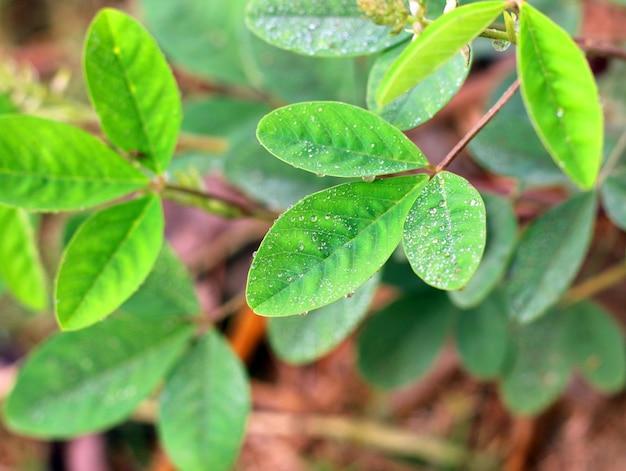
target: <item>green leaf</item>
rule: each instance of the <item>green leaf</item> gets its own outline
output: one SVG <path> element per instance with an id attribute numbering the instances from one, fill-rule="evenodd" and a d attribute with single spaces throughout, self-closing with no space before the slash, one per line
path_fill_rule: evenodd
<path id="1" fill-rule="evenodd" d="M 515 350 L 513 358 L 500 384 L 500 391 L 506 406 L 514 413 L 525 415 L 533 415 L 539 413 L 551 404 L 564 391 L 571 374 L 571 365 L 559 341 L 560 332 L 562 328 L 562 317 L 554 310 L 535 322 L 521 326 L 512 334 L 515 341 Z"/>
<path id="2" fill-rule="evenodd" d="M 469 308 L 477 306 L 484 300 L 501 280 L 507 269 L 509 261 L 514 251 L 517 238 L 517 220 L 514 210 L 510 201 L 497 195 L 484 193 L 482 197 L 485 203 L 487 227 L 487 238 L 485 252 L 475 273 L 465 287 L 461 290 L 448 292 L 450 298 L 454 304 L 461 308 Z"/>
<path id="3" fill-rule="evenodd" d="M 614 224 L 623 230 L 626 230 L 626 206 L 624 203 L 626 200 L 626 169 L 613 173 L 606 179 L 601 187 L 601 193 L 603 205 L 609 217 Z"/>
<path id="4" fill-rule="evenodd" d="M 302 364 L 314 361 L 331 351 L 351 333 L 365 316 L 379 284 L 379 276 L 374 276 L 367 283 L 350 295 L 304 316 L 293 316 L 285 318 L 272 318 L 269 323 L 268 330 L 268 337 L 273 351 L 282 359 L 293 364 Z"/>
<path id="5" fill-rule="evenodd" d="M 29 116 L 12 116 L 0 117 L 0 202 L 36 211 L 56 211 L 82 209 L 108 202 L 138 189 L 148 184 L 149 180 L 145 175 L 124 160 L 100 141 L 87 133 L 68 125 Z"/>
<path id="6" fill-rule="evenodd" d="M 181 127 L 185 131 L 189 133 L 222 137 L 229 137 L 245 126 L 254 122 L 256 124 L 264 115 L 270 111 L 270 107 L 264 103 L 227 97 L 210 97 L 212 98 L 190 101 L 184 105 L 184 116 Z"/>
<path id="7" fill-rule="evenodd" d="M 412 296 L 403 298 L 384 308 L 366 323 L 358 339 L 358 366 L 361 373 L 367 381 L 384 388 L 394 388 L 403 386 L 415 381 L 427 373 L 442 348 L 447 332 L 456 310 L 442 293 L 436 293 L 430 296 Z"/>
<path id="8" fill-rule="evenodd" d="M 626 381 L 626 350 L 620 325 L 605 311 L 597 305 L 589 302 L 585 302 L 568 307 L 564 311 L 564 323 L 562 333 L 565 351 L 573 363 L 577 366 L 584 377 L 592 384 L 604 392 L 611 393 L 620 391 Z"/>
<path id="9" fill-rule="evenodd" d="M 322 307 L 354 291 L 375 274 L 389 257 L 400 241 L 403 222 L 412 204 L 428 180 L 423 174 L 378 180 L 371 183 L 361 182 L 343 184 L 308 196 L 296 204 L 279 218 L 263 240 L 250 269 L 247 288 L 247 301 L 255 313 L 270 316 L 285 316 L 298 314 Z"/>
<path id="10" fill-rule="evenodd" d="M 129 416 L 138 405 L 150 394 L 183 351 L 193 334 L 193 328 L 180 323 L 180 319 L 149 314 L 137 315 L 118 313 L 105 321 L 82 331 L 57 334 L 35 349 L 21 368 L 15 385 L 5 404 L 5 415 L 9 426 L 15 431 L 37 437 L 64 438 L 101 430 L 120 422 Z"/>
<path id="11" fill-rule="evenodd" d="M 507 308 L 507 303 L 500 292 L 495 292 L 479 306 L 473 309 L 461 312 L 458 317 L 456 328 L 457 346 L 462 364 L 467 371 L 478 378 L 485 379 L 497 377 L 504 367 L 512 340 L 509 330 Z"/>
<path id="12" fill-rule="evenodd" d="M 28 213 L 23 210 L 0 205 L 0 257 L 0 276 L 5 282 L 12 295 L 27 308 L 37 311 L 43 311 L 48 306 L 48 295 L 46 275 L 39 255 L 35 233 Z"/>
<path id="13" fill-rule="evenodd" d="M 412 207 L 404 224 L 403 235 L 403 246 L 414 272 L 428 284 L 440 289 L 454 290 L 465 286 L 479 265 L 485 247 L 486 231 L 486 219 L 484 203 L 478 191 L 460 176 L 447 172 L 443 172 L 434 176 Z"/>
<path id="14" fill-rule="evenodd" d="M 522 96 L 532 122 L 541 140 L 557 164 L 576 184 L 585 189 L 591 188 L 596 181 L 602 158 L 603 134 L 603 118 L 595 80 L 583 53 L 567 33 L 526 2 L 521 7 L 518 41 L 518 72 L 520 79 Z"/>
<path id="15" fill-rule="evenodd" d="M 250 391 L 245 371 L 241 363 L 221 336 L 215 330 L 211 330 L 201 338 L 179 363 L 168 378 L 165 388 L 160 398 L 160 408 L 158 424 L 159 432 L 169 456 L 178 467 L 187 471 L 203 471 L 208 469 L 218 471 L 229 471 L 234 463 L 243 440 L 247 418 L 251 408 Z"/>
<path id="16" fill-rule="evenodd" d="M 405 136 L 397 129 L 378 116 L 361 108 L 339 102 L 311 102 L 291 105 L 278 109 L 264 117 L 258 125 L 257 136 L 262 145 L 278 158 L 299 168 L 321 175 L 344 177 L 364 177 L 393 173 L 425 167 L 429 163 L 420 150 Z"/>
<path id="17" fill-rule="evenodd" d="M 409 130 L 431 119 L 439 110 L 443 108 L 458 91 L 465 80 L 469 71 L 469 66 L 462 54 L 457 54 L 451 57 L 445 64 L 414 87 L 384 106 L 377 105 L 375 98 L 375 93 L 384 75 L 393 62 L 405 48 L 398 46 L 381 55 L 375 63 L 370 72 L 367 90 L 367 105 L 370 110 L 401 130 Z"/>
<path id="18" fill-rule="evenodd" d="M 318 0 L 302 3 L 285 0 L 250 0 L 246 12 L 246 24 L 251 31 L 274 46 L 303 54 L 324 57 L 346 57 L 372 54 L 383 50 L 390 46 L 406 39 L 408 35 L 404 33 L 397 35 L 390 35 L 391 27 L 376 26 L 366 15 L 355 0 Z"/>
<path id="19" fill-rule="evenodd" d="M 512 262 L 507 288 L 507 293 L 510 303 L 512 316 L 521 322 L 528 322 L 538 317 L 557 301 L 573 280 L 584 259 L 591 240 L 596 214 L 596 193 L 591 192 L 580 194 L 552 209 L 533 221 L 522 236 Z"/>
<path id="20" fill-rule="evenodd" d="M 169 315 L 192 316 L 198 314 L 201 310 L 199 302 L 195 292 L 194 286 L 188 271 L 169 245 L 165 243 L 162 247 L 151 272 L 137 291 L 122 305 L 121 310 L 126 312 L 147 313 L 162 315 Z"/>
<path id="21" fill-rule="evenodd" d="M 157 173 L 163 172 L 173 155 L 182 116 L 182 111 L 178 89 L 172 72 L 154 40 L 140 24 L 122 12 L 111 9 L 103 9 L 92 23 L 87 34 L 84 50 L 84 63 L 85 77 L 91 100 L 100 118 L 103 129 L 111 141 L 120 148 L 140 154 L 140 163 Z"/>
<path id="22" fill-rule="evenodd" d="M 497 18 L 507 8 L 507 3 L 503 1 L 487 1 L 461 6 L 440 17 L 431 24 L 413 41 L 407 47 L 391 66 L 381 81 L 376 94 L 376 101 L 381 105 L 385 105 L 406 92 L 441 67 L 460 51 L 463 47 L 477 36 Z"/>
<path id="23" fill-rule="evenodd" d="M 98 321 L 119 307 L 140 285 L 148 275 L 157 258 L 163 239 L 164 220 L 159 198 L 154 195 L 112 206 L 97 213 L 87 219 L 76 233 L 62 256 L 56 282 L 55 298 L 57 319 L 62 329 L 71 330 L 80 329 Z"/>

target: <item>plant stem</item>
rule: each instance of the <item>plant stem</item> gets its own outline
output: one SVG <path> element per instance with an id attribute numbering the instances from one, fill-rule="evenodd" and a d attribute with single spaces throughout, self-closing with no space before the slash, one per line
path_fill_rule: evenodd
<path id="1" fill-rule="evenodd" d="M 436 168 L 436 174 L 446 169 L 467 145 L 490 121 L 512 97 L 518 89 L 520 84 L 519 79 L 516 79 L 491 108 L 454 147 Z"/>
<path id="2" fill-rule="evenodd" d="M 181 133 L 178 138 L 177 149 L 178 151 L 187 150 L 193 150 L 214 153 L 222 153 L 228 150 L 228 142 L 226 139 L 195 134 L 185 133 Z"/>
<path id="3" fill-rule="evenodd" d="M 564 304 L 568 305 L 586 299 L 590 298 L 599 293 L 613 286 L 626 278 L 626 262 L 623 261 L 610 268 L 570 289 L 564 298 Z"/>
<path id="4" fill-rule="evenodd" d="M 626 148 L 626 129 L 621 135 L 611 152 L 597 179 L 596 188 L 600 187 L 604 181 L 612 171 Z"/>
<path id="5" fill-rule="evenodd" d="M 626 61 L 626 51 L 607 42 L 595 39 L 581 37 L 583 38 L 574 38 L 575 41 L 582 50 L 592 55 L 596 55 L 604 57 L 611 57 Z"/>

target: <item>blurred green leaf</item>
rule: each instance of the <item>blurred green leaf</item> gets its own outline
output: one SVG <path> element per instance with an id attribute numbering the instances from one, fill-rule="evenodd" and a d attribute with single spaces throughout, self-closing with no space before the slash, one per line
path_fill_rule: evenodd
<path id="1" fill-rule="evenodd" d="M 381 105 L 385 105 L 408 91 L 442 66 L 452 58 L 468 43 L 477 36 L 497 18 L 505 9 L 508 5 L 503 1 L 486 1 L 459 7 L 440 17 L 432 23 L 413 41 L 406 48 L 400 56 L 396 59 L 382 79 L 376 93 L 376 102 Z"/>
<path id="2" fill-rule="evenodd" d="M 512 261 L 510 275 L 507 284 L 507 292 L 510 302 L 512 316 L 520 322 L 529 322 L 541 315 L 560 298 L 573 280 L 586 255 L 591 240 L 596 214 L 596 192 L 580 193 L 557 207 L 551 209 L 531 223 L 522 236 Z"/>
<path id="3" fill-rule="evenodd" d="M 148 275 L 154 264 L 162 244 L 164 221 L 160 199 L 154 195 L 115 205 L 96 213 L 86 220 L 76 233 L 66 248 L 61 260 L 56 282 L 55 296 L 56 302 L 55 308 L 58 322 L 64 330 L 73 330 L 82 328 L 99 321 L 117 308 L 138 288 Z"/>
<path id="4" fill-rule="evenodd" d="M 5 282 L 12 295 L 27 308 L 37 311 L 44 310 L 48 304 L 48 293 L 46 275 L 39 255 L 35 232 L 28 213 L 21 209 L 0 205 L 0 275 Z"/>
<path id="5" fill-rule="evenodd" d="M 250 390 L 244 368 L 221 335 L 214 330 L 209 330 L 179 362 L 171 374 L 161 395 L 158 429 L 168 454 L 179 468 L 188 471 L 226 471 L 232 468 L 242 443 L 248 415 L 251 408 Z"/>
<path id="6" fill-rule="evenodd" d="M 551 311 L 535 322 L 517 327 L 513 332 L 515 349 L 512 360 L 500 384 L 500 390 L 506 407 L 515 413 L 523 415 L 531 415 L 538 414 L 552 403 L 562 392 L 566 386 L 571 374 L 572 366 L 559 341 L 562 327 L 562 316 L 556 311 Z"/>
<path id="7" fill-rule="evenodd" d="M 486 233 L 486 219 L 484 203 L 478 191 L 463 178 L 449 172 L 441 172 L 433 177 L 413 205 L 404 224 L 403 235 L 403 246 L 414 272 L 428 284 L 440 289 L 452 290 L 465 286 L 479 265 L 485 247 Z"/>
<path id="8" fill-rule="evenodd" d="M 414 175 L 377 180 L 371 183 L 361 182 L 343 184 L 306 197 L 284 213 L 275 223 L 261 244 L 250 269 L 247 288 L 247 302 L 257 314 L 277 317 L 298 314 L 322 307 L 354 291 L 376 273 L 390 256 L 400 240 L 403 221 L 413 202 L 427 182 L 426 175 Z"/>
<path id="9" fill-rule="evenodd" d="M 227 138 L 240 131 L 240 129 L 256 123 L 272 109 L 268 105 L 260 102 L 239 99 L 228 97 L 213 97 L 206 99 L 200 99 L 184 103 L 184 116 L 181 127 L 185 132 L 197 134 Z"/>
<path id="10" fill-rule="evenodd" d="M 172 157 L 179 130 L 182 112 L 179 94 L 175 79 L 163 55 L 154 40 L 139 23 L 122 12 L 111 9 L 103 9 L 94 20 L 87 34 L 84 50 L 84 67 L 87 86 L 91 100 L 99 116 L 105 133 L 113 143 L 122 149 L 140 154 L 139 162 L 157 173 L 161 173 L 167 166 Z"/>
<path id="11" fill-rule="evenodd" d="M 358 366 L 361 373 L 367 381 L 384 388 L 394 388 L 404 386 L 422 377 L 430 368 L 442 347 L 451 322 L 457 311 L 443 293 L 436 293 L 429 296 L 411 296 L 405 297 L 387 306 L 366 322 L 358 338 Z"/>
<path id="12" fill-rule="evenodd" d="M 150 179 L 111 150 L 103 143 L 89 134 L 71 126 L 30 116 L 13 115 L 0 118 L 0 202 L 36 211 L 57 211 L 87 208 L 113 200 L 147 185 Z"/>
<path id="13" fill-rule="evenodd" d="M 16 383 L 6 402 L 4 411 L 8 426 L 14 431 L 32 436 L 51 438 L 66 438 L 102 430 L 124 420 L 150 394 L 183 351 L 193 334 L 193 328 L 180 323 L 180 318 L 146 314 L 117 313 L 105 321 L 78 332 L 65 332 L 51 337 L 32 352 L 20 369 Z"/>
<path id="14" fill-rule="evenodd" d="M 509 331 L 507 305 L 506 301 L 500 292 L 496 291 L 478 306 L 470 310 L 462 311 L 458 316 L 456 327 L 457 346 L 462 364 L 466 370 L 478 378 L 483 379 L 495 378 L 502 371 L 513 340 Z"/>
<path id="15" fill-rule="evenodd" d="M 293 364 L 301 364 L 311 362 L 321 357 L 332 350 L 350 334 L 364 317 L 370 305 L 379 284 L 379 276 L 374 276 L 367 282 L 353 293 L 320 309 L 310 312 L 304 316 L 293 316 L 285 318 L 272 318 L 269 323 L 268 330 L 268 337 L 273 351 L 282 359 Z"/>
<path id="16" fill-rule="evenodd" d="M 377 104 L 374 95 L 384 75 L 390 66 L 405 48 L 401 45 L 384 52 L 376 61 L 370 72 L 367 91 L 367 105 L 370 110 L 401 130 L 409 130 L 431 119 L 439 110 L 443 108 L 458 91 L 465 80 L 469 71 L 469 66 L 462 54 L 456 54 L 441 67 L 414 87 L 383 107 Z"/>
<path id="17" fill-rule="evenodd" d="M 487 227 L 486 246 L 484 255 L 475 273 L 465 287 L 461 290 L 448 292 L 450 298 L 454 304 L 461 308 L 468 308 L 475 307 L 483 301 L 500 281 L 507 270 L 509 261 L 514 250 L 517 238 L 517 219 L 511 202 L 507 199 L 493 194 L 483 193 L 482 197 L 485 203 Z"/>
<path id="18" fill-rule="evenodd" d="M 606 179 L 601 187 L 601 193 L 603 205 L 610 219 L 621 229 L 626 230 L 626 204 L 623 203 L 626 201 L 626 170 L 622 170 L 614 172 Z"/>
<path id="19" fill-rule="evenodd" d="M 376 53 L 407 38 L 409 34 L 390 35 L 391 27 L 376 26 L 354 0 L 318 0 L 302 3 L 285 0 L 249 0 L 246 12 L 246 23 L 250 30 L 266 41 L 275 46 L 302 54 L 324 57 L 341 57 L 358 56 Z"/>
<path id="20" fill-rule="evenodd" d="M 626 348 L 620 325 L 605 311 L 597 305 L 589 302 L 585 302 L 568 307 L 564 311 L 564 321 L 562 336 L 565 351 L 572 363 L 576 365 L 584 377 L 593 385 L 604 392 L 613 393 L 620 391 L 626 382 Z"/>
<path id="21" fill-rule="evenodd" d="M 278 158 L 297 167 L 319 175 L 326 175 L 342 177 L 365 177 L 396 173 L 412 169 L 425 167 L 429 163 L 420 150 L 405 136 L 397 129 L 378 116 L 364 109 L 343 103 L 335 102 L 309 102 L 292 105 L 278 109 L 267 115 L 258 123 L 257 136 L 262 145 Z"/>
<path id="22" fill-rule="evenodd" d="M 583 53 L 567 33 L 526 2 L 521 7 L 518 41 L 518 72 L 520 79 L 522 96 L 532 122 L 539 136 L 557 164 L 576 184 L 585 189 L 591 188 L 597 177 L 602 157 L 603 137 L 603 118 L 595 80 Z"/>

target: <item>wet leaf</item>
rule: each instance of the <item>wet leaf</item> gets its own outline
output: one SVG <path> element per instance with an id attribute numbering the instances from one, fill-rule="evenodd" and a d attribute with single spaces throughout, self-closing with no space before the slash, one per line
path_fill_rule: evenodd
<path id="1" fill-rule="evenodd" d="M 371 183 L 361 182 L 343 184 L 311 195 L 297 203 L 280 217 L 263 240 L 250 269 L 247 288 L 247 302 L 257 314 L 275 317 L 298 314 L 322 307 L 354 291 L 377 272 L 395 249 L 401 238 L 402 223 L 415 199 L 426 184 L 428 178 L 422 174 L 378 180 Z"/>
<path id="2" fill-rule="evenodd" d="M 310 312 L 304 316 L 293 316 L 285 318 L 274 318 L 270 319 L 268 330 L 268 337 L 273 351 L 282 359 L 293 364 L 301 364 L 311 362 L 328 353 L 347 337 L 364 317 L 369 307 L 379 283 L 379 277 L 375 276 L 353 293 L 320 309 Z"/>
<path id="3" fill-rule="evenodd" d="M 545 16 L 527 3 L 522 3 L 520 15 L 520 29 L 518 37 L 518 72 L 520 79 L 522 96 L 532 122 L 543 143 L 557 164 L 571 180 L 584 189 L 589 189 L 595 184 L 602 158 L 603 136 L 603 118 L 595 80 L 583 53 L 569 35 Z"/>
<path id="4" fill-rule="evenodd" d="M 605 311 L 599 306 L 589 302 L 585 302 L 568 307 L 564 311 L 564 322 L 562 334 L 565 351 L 570 359 L 577 367 L 585 378 L 593 385 L 604 392 L 611 393 L 620 391 L 626 381 L 626 350 L 620 325 Z"/>
<path id="5" fill-rule="evenodd" d="M 552 209 L 533 221 L 523 234 L 515 252 L 507 285 L 507 292 L 510 302 L 512 316 L 520 322 L 529 322 L 541 315 L 560 298 L 573 280 L 586 255 L 591 240 L 596 214 L 596 193 L 591 192 L 580 194 Z"/>
<path id="6" fill-rule="evenodd" d="M 405 136 L 397 129 L 378 116 L 364 109 L 338 102 L 310 102 L 291 105 L 278 109 L 263 118 L 258 126 L 257 135 L 260 142 L 273 154 L 282 160 L 299 168 L 321 175 L 344 177 L 364 177 L 395 173 L 426 166 L 428 162 L 420 150 Z"/>
<path id="7" fill-rule="evenodd" d="M 244 367 L 218 332 L 210 329 L 183 357 L 172 372 L 161 395 L 158 425 L 159 432 L 169 456 L 180 469 L 188 471 L 228 471 L 232 468 L 242 443 L 248 416 L 251 408 L 250 389 Z"/>
<path id="8" fill-rule="evenodd" d="M 180 323 L 180 318 L 159 316 L 152 313 L 137 314 L 117 313 L 105 321 L 78 332 L 65 332 L 51 337 L 31 352 L 19 372 L 16 383 L 6 402 L 4 412 L 11 430 L 32 436 L 52 438 L 66 438 L 102 430 L 125 420 L 153 390 L 183 351 L 193 335 L 193 327 Z"/>
<path id="9" fill-rule="evenodd" d="M 355 0 L 310 0 L 306 2 L 294 2 L 290 0 L 252 0 L 247 3 L 246 23 L 251 31 L 274 46 L 303 54 L 324 57 L 343 57 L 358 56 L 376 53 L 407 38 L 409 34 L 390 35 L 390 27 L 376 26 L 366 15 Z"/>
<path id="10" fill-rule="evenodd" d="M 483 301 L 501 280 L 507 270 L 509 261 L 514 250 L 517 238 L 517 219 L 511 203 L 506 199 L 493 194 L 483 193 L 482 197 L 485 204 L 487 229 L 486 248 L 481 261 L 476 271 L 468 283 L 462 290 L 454 291 L 449 291 L 449 295 L 454 304 L 462 308 L 468 308 L 475 307 Z"/>
<path id="11" fill-rule="evenodd" d="M 370 110 L 401 130 L 409 130 L 431 119 L 439 110 L 443 108 L 458 91 L 464 82 L 469 70 L 466 60 L 461 54 L 456 54 L 439 69 L 405 93 L 384 106 L 378 105 L 374 97 L 376 91 L 386 71 L 403 50 L 404 46 L 398 46 L 381 55 L 375 63 L 370 72 L 367 91 L 367 105 Z"/>
<path id="12" fill-rule="evenodd" d="M 485 247 L 486 231 L 486 220 L 484 203 L 478 191 L 460 176 L 447 172 L 441 172 L 432 178 L 412 207 L 404 224 L 403 235 L 403 246 L 414 272 L 428 284 L 440 289 L 454 290 L 465 286 L 479 265 Z"/>
<path id="13" fill-rule="evenodd" d="M 381 81 L 376 94 L 376 101 L 381 105 L 385 105 L 405 93 L 445 64 L 495 20 L 507 8 L 507 3 L 502 1 L 486 1 L 459 7 L 441 16 L 431 24 L 412 42 L 407 47 L 391 66 Z"/>
<path id="14" fill-rule="evenodd" d="M 361 373 L 367 381 L 384 388 L 394 388 L 403 386 L 417 380 L 427 372 L 434 362 L 442 347 L 451 322 L 457 311 L 443 293 L 435 293 L 428 296 L 409 296 L 393 303 L 379 312 L 366 323 L 358 338 L 358 366 Z"/>

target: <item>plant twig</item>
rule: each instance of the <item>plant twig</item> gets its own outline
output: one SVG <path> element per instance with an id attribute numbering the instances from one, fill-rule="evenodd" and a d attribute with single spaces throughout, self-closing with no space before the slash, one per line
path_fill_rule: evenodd
<path id="1" fill-rule="evenodd" d="M 437 173 L 445 170 L 467 145 L 491 120 L 513 96 L 518 89 L 520 84 L 519 79 L 516 79 L 492 107 L 455 146 L 435 169 Z"/>
<path id="2" fill-rule="evenodd" d="M 597 179 L 596 183 L 596 187 L 599 188 L 612 171 L 626 148 L 626 129 L 621 135 L 611 152 L 604 165 Z"/>
<path id="3" fill-rule="evenodd" d="M 604 57 L 610 57 L 626 61 L 626 51 L 608 42 L 590 38 L 580 37 L 582 38 L 574 38 L 575 41 L 582 50 L 592 55 L 596 55 Z"/>
<path id="4" fill-rule="evenodd" d="M 564 298 L 564 304 L 568 305 L 573 304 L 579 301 L 590 298 L 603 291 L 613 286 L 626 278 L 626 261 L 621 261 L 620 263 L 584 281 L 578 285 L 570 289 Z"/>

